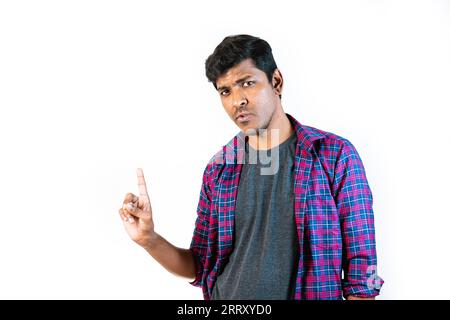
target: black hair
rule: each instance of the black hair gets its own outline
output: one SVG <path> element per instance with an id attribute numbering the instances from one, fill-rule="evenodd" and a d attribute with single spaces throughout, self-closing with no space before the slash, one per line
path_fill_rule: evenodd
<path id="1" fill-rule="evenodd" d="M 213 83 L 214 87 L 217 89 L 216 82 L 219 77 L 227 72 L 231 68 L 243 61 L 250 58 L 256 67 L 265 73 L 270 84 L 274 72 L 277 67 L 276 63 L 272 54 L 272 50 L 269 44 L 264 40 L 250 35 L 242 34 L 240 35 L 227 36 L 222 41 L 215 49 L 213 53 L 208 57 L 205 63 L 206 75 L 209 81 Z"/>

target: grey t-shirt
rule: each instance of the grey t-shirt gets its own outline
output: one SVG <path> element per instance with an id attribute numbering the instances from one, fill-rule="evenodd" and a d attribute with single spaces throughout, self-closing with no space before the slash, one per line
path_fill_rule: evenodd
<path id="1" fill-rule="evenodd" d="M 261 168 L 277 168 L 261 158 L 259 152 L 246 144 L 246 161 L 242 168 L 238 189 L 235 216 L 234 249 L 222 272 L 218 277 L 213 290 L 211 299 L 277 299 L 281 300 L 292 299 L 294 294 L 298 261 L 298 241 L 294 213 L 294 173 L 296 138 L 295 133 L 278 146 L 270 150 L 262 150 L 266 155 L 275 161 L 277 152 L 279 161 L 278 171 L 271 169 L 276 174 L 261 175 Z M 248 163 L 252 153 L 258 155 L 257 164 Z"/>

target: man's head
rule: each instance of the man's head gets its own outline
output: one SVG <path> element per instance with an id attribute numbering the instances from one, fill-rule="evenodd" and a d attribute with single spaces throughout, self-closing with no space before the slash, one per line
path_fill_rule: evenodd
<path id="1" fill-rule="evenodd" d="M 270 45 L 262 39 L 248 35 L 227 36 L 216 48 L 206 61 L 205 65 L 207 78 L 219 92 L 223 106 L 230 117 L 239 127 L 245 131 L 249 129 L 266 129 L 274 116 L 282 112 L 280 99 L 283 83 L 283 79 L 273 57 Z M 240 113 L 249 115 L 245 118 L 236 118 Z"/>

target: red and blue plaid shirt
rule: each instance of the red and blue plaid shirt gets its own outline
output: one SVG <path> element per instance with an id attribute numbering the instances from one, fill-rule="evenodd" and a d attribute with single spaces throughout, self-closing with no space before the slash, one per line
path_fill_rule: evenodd
<path id="1" fill-rule="evenodd" d="M 354 146 L 346 139 L 318 129 L 302 125 L 287 113 L 297 135 L 297 143 L 295 157 L 295 177 L 294 182 L 295 200 L 294 207 L 299 245 L 299 257 L 294 299 L 340 299 L 349 295 L 364 297 L 375 297 L 384 281 L 377 274 L 377 265 L 372 197 L 362 162 Z M 196 264 L 196 278 L 191 284 L 203 288 L 204 300 L 209 300 L 218 275 L 222 272 L 233 249 L 234 219 L 238 185 L 244 156 L 245 136 L 241 131 L 210 160 L 204 172 L 194 232 L 190 248 Z"/>

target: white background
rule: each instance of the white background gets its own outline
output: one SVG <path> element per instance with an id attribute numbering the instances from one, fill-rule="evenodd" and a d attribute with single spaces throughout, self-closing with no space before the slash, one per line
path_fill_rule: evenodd
<path id="1" fill-rule="evenodd" d="M 247 33 L 261 37 L 270 43 L 285 80 L 283 108 L 301 122 L 348 138 L 356 147 L 365 165 L 374 200 L 379 267 L 379 273 L 386 281 L 379 299 L 449 299 L 449 185 L 450 31 L 450 1 L 227 1 L 0 1 L 0 198 L 0 299 L 202 299 L 201 290 L 170 274 L 127 237 L 117 212 L 126 192 L 137 192 L 135 168 L 142 167 L 147 178 L 157 231 L 176 245 L 188 248 L 192 236 L 203 169 L 210 157 L 238 131 L 222 109 L 218 95 L 204 75 L 204 61 L 222 39 L 229 34 Z"/>

